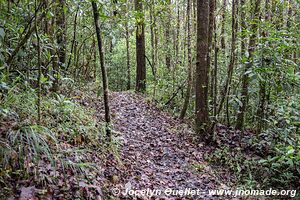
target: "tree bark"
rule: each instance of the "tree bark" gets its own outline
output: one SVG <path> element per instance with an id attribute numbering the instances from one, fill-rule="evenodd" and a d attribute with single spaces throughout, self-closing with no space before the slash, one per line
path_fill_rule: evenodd
<path id="1" fill-rule="evenodd" d="M 175 43 L 175 49 L 174 47 L 175 52 L 176 64 L 178 63 L 179 55 L 179 45 L 180 31 L 180 27 L 181 29 L 180 24 L 181 24 L 180 19 L 180 2 L 178 2 L 177 9 L 177 21 L 176 34 L 175 38 L 176 37 L 174 41 Z"/>
<path id="2" fill-rule="evenodd" d="M 139 17 L 135 20 L 137 20 L 136 25 L 136 59 L 137 63 L 136 74 L 136 91 L 138 92 L 142 92 L 142 93 L 146 91 L 146 69 L 145 50 L 145 38 L 143 9 L 142 0 L 135 0 L 135 8 L 137 12 L 141 13 L 141 17 Z"/>
<path id="3" fill-rule="evenodd" d="M 196 75 L 195 73 L 196 85 L 195 87 L 196 91 L 196 131 L 201 134 L 202 139 L 207 139 L 203 137 L 205 132 L 207 132 L 209 125 L 208 101 L 208 67 L 207 63 L 208 45 L 208 37 L 209 15 L 209 0 L 198 0 L 197 3 L 197 46 Z"/>
<path id="4" fill-rule="evenodd" d="M 166 0 L 167 8 L 166 14 L 165 18 L 166 16 L 165 31 L 165 38 L 166 44 L 165 42 L 166 50 L 166 58 L 165 56 L 166 61 L 166 65 L 167 69 L 170 69 L 171 68 L 171 64 L 170 49 L 170 28 L 171 18 L 170 20 L 171 16 L 170 11 L 171 0 Z"/>
<path id="5" fill-rule="evenodd" d="M 245 41 L 244 31 L 245 31 L 247 27 L 246 25 L 246 21 L 245 4 L 245 0 L 240 0 L 241 8 L 240 16 L 241 24 L 241 57 L 243 58 L 245 55 L 246 48 Z"/>
<path id="6" fill-rule="evenodd" d="M 212 81 L 211 85 L 212 89 L 211 87 L 212 95 L 211 93 L 213 104 L 213 116 L 216 117 L 217 109 L 217 103 L 218 89 L 217 91 L 218 81 L 217 77 L 218 75 L 218 46 L 217 39 L 216 18 L 214 21 L 214 40 L 213 44 L 214 50 L 214 67 L 212 71 L 213 77 L 212 75 L 211 81 Z M 216 9 L 216 0 L 215 1 L 215 11 Z"/>
<path id="7" fill-rule="evenodd" d="M 227 0 L 223 0 L 222 14 L 222 18 L 221 33 L 221 47 L 224 51 L 226 47 L 225 36 L 225 24 L 226 20 L 225 15 L 226 17 L 226 12 Z"/>
<path id="8" fill-rule="evenodd" d="M 190 8 L 190 0 L 187 0 L 187 42 L 188 60 L 188 79 L 187 77 L 188 83 L 185 98 L 184 104 L 180 115 L 180 119 L 184 119 L 189 104 L 191 92 L 192 78 L 192 63 L 191 46 L 191 31 Z"/>
<path id="9" fill-rule="evenodd" d="M 214 29 L 215 17 L 215 0 L 209 0 L 209 34 L 208 38 L 209 50 L 207 60 L 208 70 L 212 75 L 211 66 L 210 68 L 211 63 L 211 59 L 213 46 L 213 41 L 212 43 Z M 213 97 L 213 82 L 211 79 L 210 90 L 210 96 Z M 213 102 L 211 97 L 210 106 Z"/>

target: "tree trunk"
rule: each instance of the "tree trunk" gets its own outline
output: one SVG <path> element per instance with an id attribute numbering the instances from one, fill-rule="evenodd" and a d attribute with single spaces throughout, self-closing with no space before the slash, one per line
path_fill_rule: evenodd
<path id="1" fill-rule="evenodd" d="M 130 90 L 131 86 L 131 79 L 130 70 L 131 72 L 130 65 L 130 51 L 129 36 L 130 38 L 128 27 L 128 22 L 125 23 L 126 39 L 126 48 L 127 64 L 127 90 Z"/>
<path id="2" fill-rule="evenodd" d="M 264 80 L 259 80 L 259 105 L 257 111 L 257 134 L 260 134 L 264 126 L 265 113 L 266 103 L 267 105 L 266 92 L 266 88 L 267 82 Z M 271 20 L 270 19 L 269 4 L 270 4 L 269 0 L 265 0 L 265 21 Z M 264 54 L 262 54 L 262 66 L 267 66 L 268 64 L 265 60 Z M 268 31 L 264 31 L 261 33 L 263 37 L 268 37 Z"/>
<path id="3" fill-rule="evenodd" d="M 56 18 L 56 22 L 58 30 L 57 35 L 58 54 L 59 62 L 59 68 L 62 69 L 65 67 L 66 55 L 66 19 L 65 15 L 64 8 L 66 5 L 66 1 L 64 0 L 57 0 L 57 2 L 59 6 L 57 12 Z"/>
<path id="4" fill-rule="evenodd" d="M 99 24 L 99 15 L 96 2 L 94 1 L 92 1 L 92 6 L 93 10 L 94 20 L 96 32 L 97 37 L 99 54 L 100 58 L 100 64 L 102 76 L 103 90 L 104 104 L 105 112 L 106 132 L 108 141 L 111 141 L 110 118 L 110 112 L 108 98 L 108 85 L 106 68 L 104 64 L 104 57 L 103 53 L 102 44 L 101 32 Z"/>
<path id="5" fill-rule="evenodd" d="M 196 128 L 197 132 L 204 136 L 208 129 L 209 125 L 208 101 L 208 67 L 207 63 L 208 45 L 208 33 L 209 19 L 208 21 L 209 15 L 209 0 L 198 0 L 197 3 L 197 46 L 196 75 L 195 73 L 196 85 L 195 87 L 196 91 Z M 201 138 L 204 139 L 206 138 Z"/>
<path id="6" fill-rule="evenodd" d="M 37 119 L 39 126 L 41 123 L 41 76 L 42 74 L 41 54 L 40 37 L 38 31 L 37 20 L 35 20 L 35 30 L 37 41 L 37 49 L 38 71 L 38 92 L 37 105 L 38 117 L 38 121 Z M 35 0 L 35 10 L 37 7 L 37 0 Z M 37 13 L 36 14 L 37 16 Z"/>
<path id="7" fill-rule="evenodd" d="M 183 107 L 180 115 L 180 119 L 184 119 L 189 104 L 191 91 L 192 79 L 192 63 L 191 46 L 191 31 L 190 8 L 190 0 L 187 0 L 187 41 L 188 59 L 188 82 L 185 99 Z"/>
<path id="8" fill-rule="evenodd" d="M 150 6 L 150 28 L 151 46 L 151 56 L 153 72 L 154 85 L 153 94 L 153 99 L 155 99 L 156 93 L 157 78 L 156 75 L 156 41 L 155 43 L 156 37 L 156 19 L 153 7 L 154 7 L 154 3 L 155 2 L 151 1 Z"/>
<path id="9" fill-rule="evenodd" d="M 57 92 L 59 89 L 59 64 L 56 48 L 51 48 L 50 51 L 52 59 L 52 65 L 53 79 L 54 77 L 53 84 L 51 90 L 55 92 Z M 51 41 L 54 46 L 55 42 L 55 35 L 54 30 L 56 26 L 55 25 L 55 20 L 56 19 L 52 18 L 50 28 Z"/>
<path id="10" fill-rule="evenodd" d="M 242 78 L 242 85 L 241 100 L 242 104 L 239 108 L 239 110 L 237 116 L 237 120 L 236 129 L 242 130 L 244 126 L 244 117 L 248 102 L 248 97 L 249 79 L 249 75 L 248 71 L 251 70 L 253 63 L 253 54 L 255 50 L 255 46 L 258 28 L 257 23 L 252 23 L 251 30 L 252 34 L 250 36 L 248 52 L 248 59 Z M 256 0 L 254 10 L 254 19 L 252 20 L 259 20 L 259 19 L 260 6 L 261 0 Z"/>
<path id="11" fill-rule="evenodd" d="M 167 2 L 167 10 L 166 15 L 165 32 L 165 36 L 166 44 L 165 42 L 166 50 L 166 65 L 167 69 L 170 69 L 171 67 L 170 49 L 170 31 L 171 15 L 170 10 L 171 0 L 166 0 Z"/>
<path id="12" fill-rule="evenodd" d="M 217 112 L 217 116 L 220 113 L 223 106 L 223 104 L 226 98 L 228 98 L 229 94 L 229 89 L 232 78 L 236 57 L 236 38 L 238 26 L 237 20 L 237 16 L 238 12 L 237 13 L 238 4 L 238 0 L 233 0 L 232 5 L 232 29 L 231 46 L 230 61 L 227 72 L 227 77 L 225 83 L 224 88 L 222 92 L 222 95 Z"/>
<path id="13" fill-rule="evenodd" d="M 137 63 L 136 80 L 136 91 L 139 92 L 145 92 L 146 90 L 146 69 L 145 50 L 145 43 L 144 26 L 144 22 L 143 9 L 142 0 L 135 0 L 135 8 L 137 12 L 142 13 L 141 15 L 142 16 L 137 19 L 136 28 L 136 59 Z"/>
<path id="14" fill-rule="evenodd" d="M 69 58 L 66 69 L 67 72 L 70 66 L 73 54 L 74 46 L 74 45 L 76 41 L 77 24 L 77 19 L 79 10 L 79 6 L 78 5 L 76 12 L 74 20 L 73 33 L 73 37 L 71 45 L 70 53 Z"/>
<path id="15" fill-rule="evenodd" d="M 174 41 L 175 41 L 175 49 L 174 47 L 175 52 L 176 64 L 178 63 L 179 55 L 179 46 L 180 30 L 180 23 L 181 25 L 180 18 L 180 2 L 178 2 L 177 9 L 177 25 L 176 30 L 177 30 L 176 34 L 175 38 L 176 37 Z"/>
<path id="16" fill-rule="evenodd" d="M 93 49 L 94 47 L 93 56 L 94 71 L 94 73 L 93 77 L 95 82 L 97 81 L 97 76 L 98 72 L 97 67 L 97 57 L 96 44 L 96 40 L 94 36 L 93 38 Z"/>
<path id="17" fill-rule="evenodd" d="M 217 91 L 218 81 L 217 77 L 218 75 L 218 48 L 217 37 L 216 20 L 214 20 L 214 55 L 214 66 L 212 79 L 212 85 L 211 83 L 212 88 L 211 89 L 212 93 L 213 109 L 213 115 L 215 118 L 217 111 L 217 103 L 218 89 Z M 216 9 L 216 0 L 215 1 L 215 11 Z"/>
<path id="18" fill-rule="evenodd" d="M 222 14 L 222 18 L 221 33 L 221 47 L 224 51 L 226 47 L 225 36 L 225 24 L 226 20 L 225 15 L 226 17 L 226 12 L 227 0 L 223 0 Z"/>
<path id="19" fill-rule="evenodd" d="M 246 48 L 245 41 L 244 31 L 246 31 L 247 25 L 246 27 L 246 22 L 245 5 L 245 0 L 240 0 L 241 8 L 240 16 L 241 24 L 241 57 L 243 58 L 245 56 L 245 52 Z"/>
<path id="20" fill-rule="evenodd" d="M 215 51 L 214 58 L 214 82 L 213 86 L 214 86 L 213 92 L 214 90 L 213 101 L 213 115 L 216 116 L 217 112 L 217 104 L 218 88 L 217 90 L 218 86 L 218 78 L 217 80 L 218 74 L 218 52 L 217 41 L 216 37 L 217 33 L 216 32 L 214 37 L 215 39 L 215 46 L 214 53 Z"/>
<path id="21" fill-rule="evenodd" d="M 207 60 L 208 69 L 209 73 L 212 73 L 210 65 L 211 65 L 211 58 L 213 45 L 212 44 L 213 34 L 214 30 L 215 16 L 215 0 L 210 0 L 209 3 L 209 34 L 208 38 L 209 50 Z M 212 89 L 213 91 L 213 81 L 211 81 L 210 94 L 211 98 L 213 94 Z M 212 97 L 210 102 L 210 105 L 212 105 Z"/>

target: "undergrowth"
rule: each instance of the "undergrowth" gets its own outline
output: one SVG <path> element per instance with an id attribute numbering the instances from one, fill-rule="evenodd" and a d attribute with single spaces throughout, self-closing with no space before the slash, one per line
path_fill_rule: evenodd
<path id="1" fill-rule="evenodd" d="M 215 136 L 214 138 L 217 145 L 214 150 L 210 155 L 206 155 L 207 160 L 218 165 L 226 166 L 234 175 L 238 185 L 238 187 L 249 189 L 250 188 L 263 188 L 267 189 L 271 187 L 278 189 L 299 189 L 300 171 L 300 139 L 298 134 L 299 126 L 299 112 L 298 107 L 289 105 L 289 102 L 280 102 L 277 112 L 270 120 L 268 129 L 259 134 L 249 130 L 242 133 L 235 130 L 227 129 L 223 127 L 215 132 Z"/>
<path id="2" fill-rule="evenodd" d="M 100 142 L 103 135 L 102 126 L 97 123 L 93 116 L 93 111 L 83 107 L 77 103 L 61 94 L 53 93 L 47 96 L 43 95 L 41 103 L 41 122 L 37 123 L 37 94 L 36 90 L 32 89 L 28 82 L 22 82 L 17 80 L 9 85 L 7 85 L 3 82 L 0 83 L 5 85 L 5 90 L 1 90 L 0 102 L 0 180 L 1 194 L 7 196 L 15 192 L 16 188 L 23 184 L 22 180 L 30 179 L 30 182 L 41 187 L 51 184 L 56 185 L 68 176 L 74 176 L 73 181 L 78 183 L 83 177 L 87 180 L 91 180 L 99 171 L 99 167 L 94 164 L 101 161 L 101 156 L 104 151 L 104 145 Z"/>

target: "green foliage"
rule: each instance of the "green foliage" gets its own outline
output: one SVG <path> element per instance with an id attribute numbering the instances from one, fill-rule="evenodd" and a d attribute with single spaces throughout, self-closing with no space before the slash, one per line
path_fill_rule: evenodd
<path id="1" fill-rule="evenodd" d="M 47 122 L 47 126 L 54 132 L 57 133 L 57 137 L 62 141 L 65 141 L 72 144 L 76 144 L 80 145 L 86 143 L 86 144 L 97 145 L 99 135 L 100 135 L 99 131 L 96 126 L 96 121 L 92 117 L 88 115 L 82 107 L 75 103 L 70 99 L 63 96 L 64 95 L 53 94 L 53 97 L 43 101 L 42 104 L 42 109 L 45 114 L 45 118 L 44 121 Z"/>
<path id="2" fill-rule="evenodd" d="M 211 162 L 221 166 L 226 166 L 234 175 L 239 185 L 248 189 L 251 188 L 255 188 L 259 183 L 262 173 L 262 169 L 258 164 L 257 166 L 258 161 L 258 158 L 254 158 L 249 155 L 244 154 L 242 150 L 240 149 L 231 149 L 227 147 L 223 146 L 225 147 L 218 148 L 210 155 L 205 155 L 206 159 Z"/>
<path id="3" fill-rule="evenodd" d="M 44 185 L 50 182 L 55 184 L 57 172 L 54 178 L 48 171 L 56 169 L 61 173 L 67 170 L 73 171 L 79 178 L 84 174 L 93 173 L 98 170 L 89 160 L 96 151 L 100 157 L 103 147 L 101 142 L 102 134 L 102 130 L 97 125 L 95 120 L 92 115 L 93 111 L 89 109 L 89 112 L 71 99 L 59 94 L 53 93 L 47 96 L 43 96 L 41 105 L 42 115 L 41 125 L 37 125 L 37 99 L 36 90 L 32 89 L 26 81 L 22 82 L 20 77 L 12 83 L 1 82 L 0 115 L 0 183 L 8 193 L 12 192 L 10 182 L 16 175 L 19 181 L 29 176 L 33 176 L 36 184 Z M 49 169 L 45 171 L 45 165 L 50 165 Z"/>
<path id="4" fill-rule="evenodd" d="M 265 183 L 263 184 L 274 185 L 275 185 L 283 187 L 287 185 L 294 185 L 296 186 L 300 177 L 300 173 L 299 169 L 300 165 L 300 155 L 298 149 L 299 149 L 299 145 L 295 147 L 291 146 L 287 146 L 276 148 L 277 152 L 276 151 L 276 156 L 269 156 L 265 159 L 261 159 L 259 163 L 263 166 L 266 173 L 269 178 L 268 179 L 264 179 Z M 295 151 L 297 150 L 298 152 Z"/>
<path id="5" fill-rule="evenodd" d="M 63 6 L 62 10 L 66 17 L 66 63 L 58 62 L 56 68 L 53 61 L 58 58 L 60 48 L 57 36 L 64 31 L 56 22 L 60 20 L 57 14 L 58 4 L 48 4 L 46 10 L 42 7 L 36 14 L 34 2 L 28 1 L 0 1 L 0 156 L 1 177 L 8 176 L 13 173 L 22 174 L 34 163 L 37 167 L 41 161 L 52 162 L 56 159 L 59 166 L 65 169 L 70 168 L 78 174 L 94 168 L 85 158 L 95 150 L 101 149 L 102 130 L 93 117 L 94 111 L 81 106 L 69 95 L 81 85 L 83 91 L 97 90 L 99 96 L 101 86 L 97 42 L 94 32 L 90 1 L 74 0 Z M 300 51 L 299 6 L 297 2 L 276 0 L 267 5 L 261 0 L 259 19 L 253 19 L 254 6 L 252 1 L 245 1 L 244 5 L 239 4 L 237 40 L 236 49 L 237 57 L 229 87 L 228 102 L 224 103 L 224 108 L 217 117 L 212 115 L 213 105 L 212 84 L 208 87 L 210 110 L 210 116 L 219 122 L 230 126 L 235 123 L 238 110 L 242 106 L 241 95 L 241 78 L 244 74 L 245 65 L 249 63 L 248 54 L 249 38 L 253 35 L 250 26 L 256 24 L 258 28 L 251 68 L 245 73 L 249 76 L 248 99 L 245 121 L 245 128 L 251 128 L 251 137 L 244 138 L 248 148 L 230 148 L 225 144 L 217 149 L 209 158 L 212 162 L 226 165 L 234 173 L 241 184 L 252 187 L 261 184 L 265 186 L 278 185 L 282 187 L 296 184 L 299 179 L 300 140 L 299 131 L 300 122 L 299 59 Z M 144 12 L 136 12 L 132 1 L 121 0 L 117 4 L 113 1 L 98 1 L 105 60 L 105 65 L 108 70 L 109 88 L 113 91 L 127 90 L 127 67 L 125 25 L 128 25 L 131 80 L 131 88 L 134 89 L 136 68 L 135 41 L 136 22 L 145 21 L 145 32 L 147 80 L 147 95 L 159 106 L 178 116 L 182 108 L 186 91 L 187 63 L 187 48 L 191 49 L 193 69 L 196 64 L 196 23 L 195 8 L 192 12 L 192 28 L 191 47 L 187 47 L 187 30 L 186 1 L 142 0 Z M 225 49 L 221 48 L 217 56 L 217 70 L 216 101 L 217 107 L 221 98 L 228 71 L 232 32 L 230 3 L 223 8 L 222 2 L 217 2 L 216 19 L 217 46 L 219 44 L 223 10 L 225 15 L 224 26 Z M 42 85 L 41 104 L 41 123 L 37 119 L 37 88 L 38 84 L 37 61 L 37 40 L 34 31 L 21 47 L 8 67 L 6 62 L 35 22 L 35 17 L 42 16 L 42 11 L 46 11 L 46 16 L 37 22 L 40 39 L 42 71 L 40 81 Z M 194 117 L 195 91 L 192 91 L 186 118 Z M 56 78 L 61 86 L 61 93 L 52 93 L 51 89 Z M 109 147 L 111 152 L 117 154 L 119 145 L 118 139 L 114 138 L 113 144 Z M 171 58 L 170 70 L 166 66 L 166 54 Z M 240 47 L 242 39 L 246 44 L 244 56 Z M 210 68 L 214 67 L 214 50 L 212 50 Z M 246 29 L 240 31 L 241 22 L 245 22 Z M 169 38 L 166 38 L 166 29 L 169 25 Z M 245 13 L 244 19 L 240 19 L 241 10 Z M 200 171 L 204 166 L 193 166 Z M 152 42 L 150 26 L 154 33 Z M 152 53 L 156 53 L 156 57 L 152 61 Z M 97 82 L 92 87 L 90 81 Z M 263 114 L 258 114 L 262 106 Z M 75 25 L 75 13 L 78 19 Z M 69 69 L 65 68 L 70 61 Z"/>
<path id="6" fill-rule="evenodd" d="M 55 146 L 57 142 L 56 138 L 50 130 L 44 127 L 36 125 L 26 126 L 19 125 L 21 127 L 15 127 L 5 132 L 5 136 L 1 138 L 1 144 L 0 153 L 1 157 L 0 164 L 4 170 L 21 169 L 27 170 L 31 163 L 37 164 L 39 160 L 45 158 L 54 163 L 54 160 L 51 149 L 55 149 Z M 49 143 L 53 145 L 50 149 Z"/>

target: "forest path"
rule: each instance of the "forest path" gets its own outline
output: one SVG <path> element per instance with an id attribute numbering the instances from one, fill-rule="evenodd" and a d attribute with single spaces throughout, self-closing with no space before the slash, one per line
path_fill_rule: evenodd
<path id="1" fill-rule="evenodd" d="M 166 197 L 159 195 L 161 199 L 217 199 L 208 195 L 208 190 L 213 189 L 220 188 L 217 179 L 208 164 L 202 159 L 206 151 L 204 144 L 194 145 L 181 135 L 188 134 L 189 130 L 188 126 L 173 118 L 169 115 L 161 111 L 151 103 L 146 102 L 142 96 L 129 92 L 115 92 L 110 94 L 110 101 L 111 111 L 113 118 L 114 129 L 120 133 L 121 143 L 120 153 L 121 167 L 117 167 L 118 164 L 112 162 L 110 172 L 115 175 L 111 188 L 118 188 L 123 194 L 116 195 L 123 199 L 134 199 L 129 194 L 125 194 L 126 189 L 140 190 L 155 189 L 163 191 L 169 188 L 176 190 L 192 189 L 201 191 L 201 195 L 196 195 L 192 198 L 176 196 L 177 198 Z"/>

